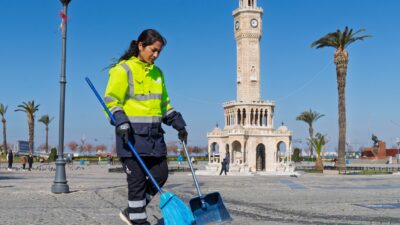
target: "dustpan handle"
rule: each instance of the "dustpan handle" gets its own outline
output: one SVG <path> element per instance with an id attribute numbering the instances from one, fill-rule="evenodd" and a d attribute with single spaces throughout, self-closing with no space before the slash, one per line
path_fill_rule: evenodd
<path id="1" fill-rule="evenodd" d="M 200 198 L 201 200 L 202 198 L 203 197 L 201 192 L 200 189 L 194 169 L 191 161 L 187 150 L 186 147 L 186 146 L 184 142 L 181 142 L 183 146 L 184 150 L 189 166 L 191 170 L 193 179 Z"/>
<path id="2" fill-rule="evenodd" d="M 137 152 L 131 143 L 130 139 L 129 141 L 128 139 L 128 145 L 133 153 L 152 182 L 158 191 L 158 192 L 163 193 L 162 189 L 160 187 L 157 182 L 152 175 Z M 106 112 L 110 119 L 112 124 L 115 125 L 116 123 L 115 119 L 113 115 L 110 111 L 105 104 L 103 100 L 92 83 L 88 77 L 84 78 L 94 93 Z"/>

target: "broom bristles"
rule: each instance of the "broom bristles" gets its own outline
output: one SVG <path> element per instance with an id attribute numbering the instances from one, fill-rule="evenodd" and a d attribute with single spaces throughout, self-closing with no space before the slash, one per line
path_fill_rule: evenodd
<path id="1" fill-rule="evenodd" d="M 193 214 L 190 209 L 186 206 L 186 204 L 175 195 L 173 193 L 163 192 L 160 196 L 160 207 L 164 220 L 164 224 L 167 225 L 189 225 L 193 224 L 195 220 Z"/>

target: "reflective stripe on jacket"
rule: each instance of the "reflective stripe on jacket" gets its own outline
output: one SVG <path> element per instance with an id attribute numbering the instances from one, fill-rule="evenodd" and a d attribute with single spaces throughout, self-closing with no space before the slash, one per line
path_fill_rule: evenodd
<path id="1" fill-rule="evenodd" d="M 108 84 L 106 89 L 104 101 L 112 113 L 122 109 L 128 117 L 131 123 L 144 123 L 161 122 L 163 117 L 175 111 L 169 103 L 169 97 L 166 89 L 163 75 L 160 69 L 153 65 L 151 65 L 141 61 L 135 57 L 133 57 L 128 60 L 124 60 L 119 63 L 110 70 Z"/>

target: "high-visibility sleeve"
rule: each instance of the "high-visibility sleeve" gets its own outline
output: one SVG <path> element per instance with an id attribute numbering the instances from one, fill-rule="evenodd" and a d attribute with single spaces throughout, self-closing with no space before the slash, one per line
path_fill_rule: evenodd
<path id="1" fill-rule="evenodd" d="M 117 65 L 110 70 L 109 75 L 109 80 L 106 89 L 105 93 L 104 98 L 106 105 L 111 112 L 113 113 L 119 110 L 122 110 L 123 105 L 125 101 L 126 93 L 128 89 L 128 78 L 127 74 L 125 70 L 121 65 Z"/>
<path id="2" fill-rule="evenodd" d="M 170 100 L 165 83 L 164 76 L 163 72 L 160 70 L 161 71 L 162 87 L 162 96 L 161 107 L 162 115 L 165 116 L 171 112 L 175 110 L 173 108 L 170 104 Z"/>

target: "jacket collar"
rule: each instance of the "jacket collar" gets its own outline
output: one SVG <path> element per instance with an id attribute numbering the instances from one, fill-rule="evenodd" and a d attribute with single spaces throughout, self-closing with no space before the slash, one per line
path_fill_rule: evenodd
<path id="1" fill-rule="evenodd" d="M 138 65 L 143 68 L 146 73 L 153 69 L 154 65 L 155 64 L 150 64 L 142 61 L 137 58 L 138 57 L 133 56 L 132 55 L 131 60 Z"/>

